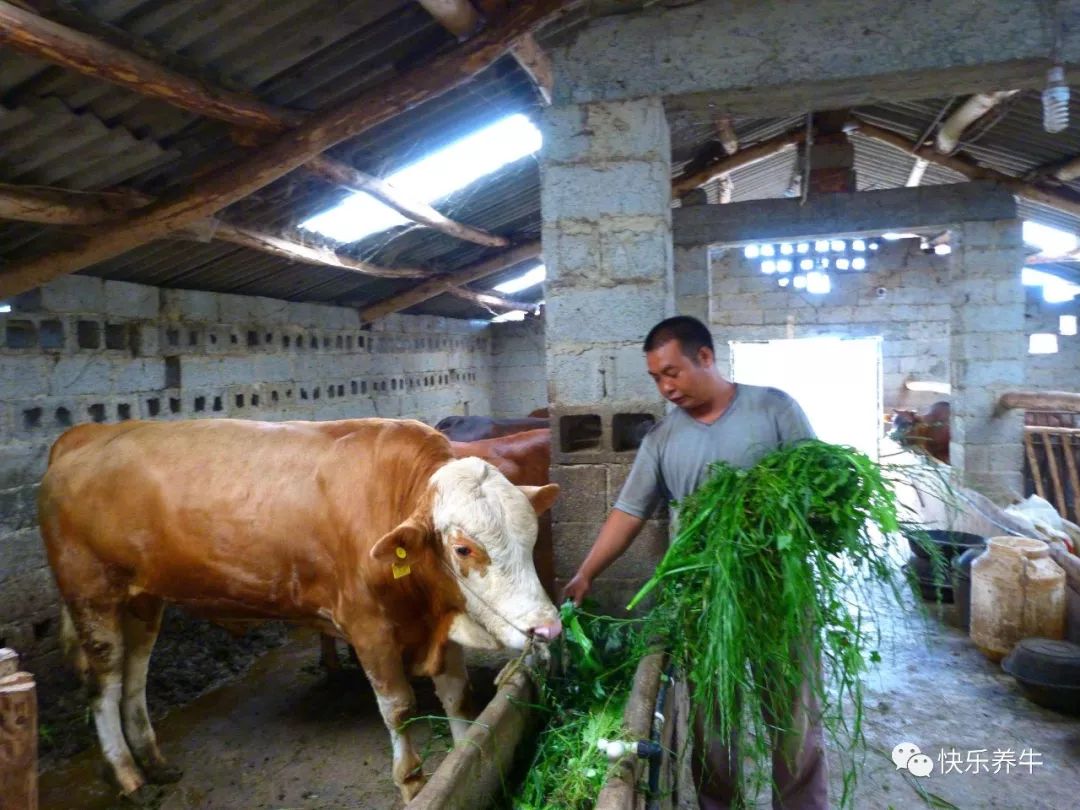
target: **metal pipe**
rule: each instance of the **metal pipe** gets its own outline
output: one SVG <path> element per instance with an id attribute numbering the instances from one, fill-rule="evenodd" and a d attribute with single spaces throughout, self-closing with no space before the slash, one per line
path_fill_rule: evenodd
<path id="1" fill-rule="evenodd" d="M 674 678 L 674 663 L 669 663 L 660 684 L 654 708 L 652 728 L 650 737 L 651 749 L 649 753 L 648 778 L 648 797 L 647 810 L 660 810 L 660 767 L 663 750 L 659 743 L 665 721 L 663 710 L 668 689 Z"/>

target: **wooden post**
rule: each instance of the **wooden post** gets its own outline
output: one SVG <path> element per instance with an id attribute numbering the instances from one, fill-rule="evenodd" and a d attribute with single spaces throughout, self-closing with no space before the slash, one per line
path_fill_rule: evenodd
<path id="1" fill-rule="evenodd" d="M 0 810 L 38 810 L 37 784 L 37 709 L 35 684 L 32 674 L 18 671 L 18 656 L 13 650 L 4 647 L 0 651 Z"/>

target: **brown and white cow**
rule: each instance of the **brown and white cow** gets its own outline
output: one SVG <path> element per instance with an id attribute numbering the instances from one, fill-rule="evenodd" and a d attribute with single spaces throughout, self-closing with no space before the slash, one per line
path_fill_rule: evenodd
<path id="1" fill-rule="evenodd" d="M 546 486 L 550 481 L 551 433 L 548 427 L 500 437 L 469 442 L 450 441 L 455 458 L 479 458 L 497 468 L 512 484 L 520 486 Z M 541 582 L 550 595 L 554 593 L 554 566 L 550 514 L 539 515 L 537 539 L 533 554 L 534 565 Z M 323 635 L 321 639 L 320 665 L 333 673 L 341 669 L 333 636 Z"/>
<path id="2" fill-rule="evenodd" d="M 210 618 L 295 620 L 341 636 L 352 644 L 376 694 L 394 746 L 393 778 L 407 801 L 425 781 L 407 722 L 415 710 L 409 675 L 431 675 L 457 740 L 468 728 L 467 683 L 461 646 L 522 648 L 530 636 L 551 640 L 561 632 L 557 611 L 541 587 L 532 562 L 538 515 L 551 507 L 559 487 L 515 487 L 491 465 L 477 458 L 456 459 L 446 438 L 422 423 L 404 420 L 360 419 L 335 422 L 265 422 L 218 420 L 83 425 L 68 431 L 54 445 L 38 499 L 41 527 L 51 565 L 92 678 L 92 708 L 102 750 L 125 794 L 136 794 L 147 782 L 177 779 L 160 754 L 145 706 L 146 672 L 165 600 Z"/>

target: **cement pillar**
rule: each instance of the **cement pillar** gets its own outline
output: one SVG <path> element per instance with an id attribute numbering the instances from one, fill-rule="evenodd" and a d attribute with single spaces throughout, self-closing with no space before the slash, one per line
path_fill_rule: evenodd
<path id="1" fill-rule="evenodd" d="M 670 201 L 670 148 L 668 127 L 660 98 L 649 98 L 628 102 L 554 106 L 545 113 L 543 154 L 541 167 L 544 257 L 548 272 L 546 284 L 546 353 L 553 422 L 552 478 L 564 488 L 554 513 L 555 572 L 559 587 L 577 570 L 615 498 L 635 455 L 634 424 L 663 415 L 662 402 L 646 370 L 640 344 L 651 325 L 674 312 Z M 598 582 L 594 592 L 610 610 L 625 605 L 626 598 L 649 574 L 666 544 L 666 522 L 652 520 L 627 554 Z"/>
<path id="2" fill-rule="evenodd" d="M 997 418 L 993 415 L 998 398 L 1005 390 L 1024 388 L 1027 351 L 1025 328 L 1025 295 L 1020 279 L 1024 258 L 1021 221 L 1014 219 L 985 222 L 964 222 L 952 228 L 951 279 L 951 464 L 960 475 L 963 483 L 998 501 L 1011 495 L 1023 495 L 1023 413 L 1015 410 Z"/>
<path id="3" fill-rule="evenodd" d="M 710 249 L 706 246 L 675 248 L 674 255 L 674 283 L 675 307 L 678 314 L 689 315 L 707 323 L 709 314 L 709 261 Z"/>

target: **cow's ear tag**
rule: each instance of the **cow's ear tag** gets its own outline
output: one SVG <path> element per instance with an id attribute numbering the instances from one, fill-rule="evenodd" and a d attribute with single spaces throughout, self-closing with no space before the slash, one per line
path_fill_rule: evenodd
<path id="1" fill-rule="evenodd" d="M 411 574 L 411 566 L 407 563 L 395 563 L 392 564 L 392 571 L 394 579 L 398 579 Z M 395 550 L 395 554 L 398 559 L 403 560 L 407 557 L 407 552 L 404 547 L 398 546 Z"/>

